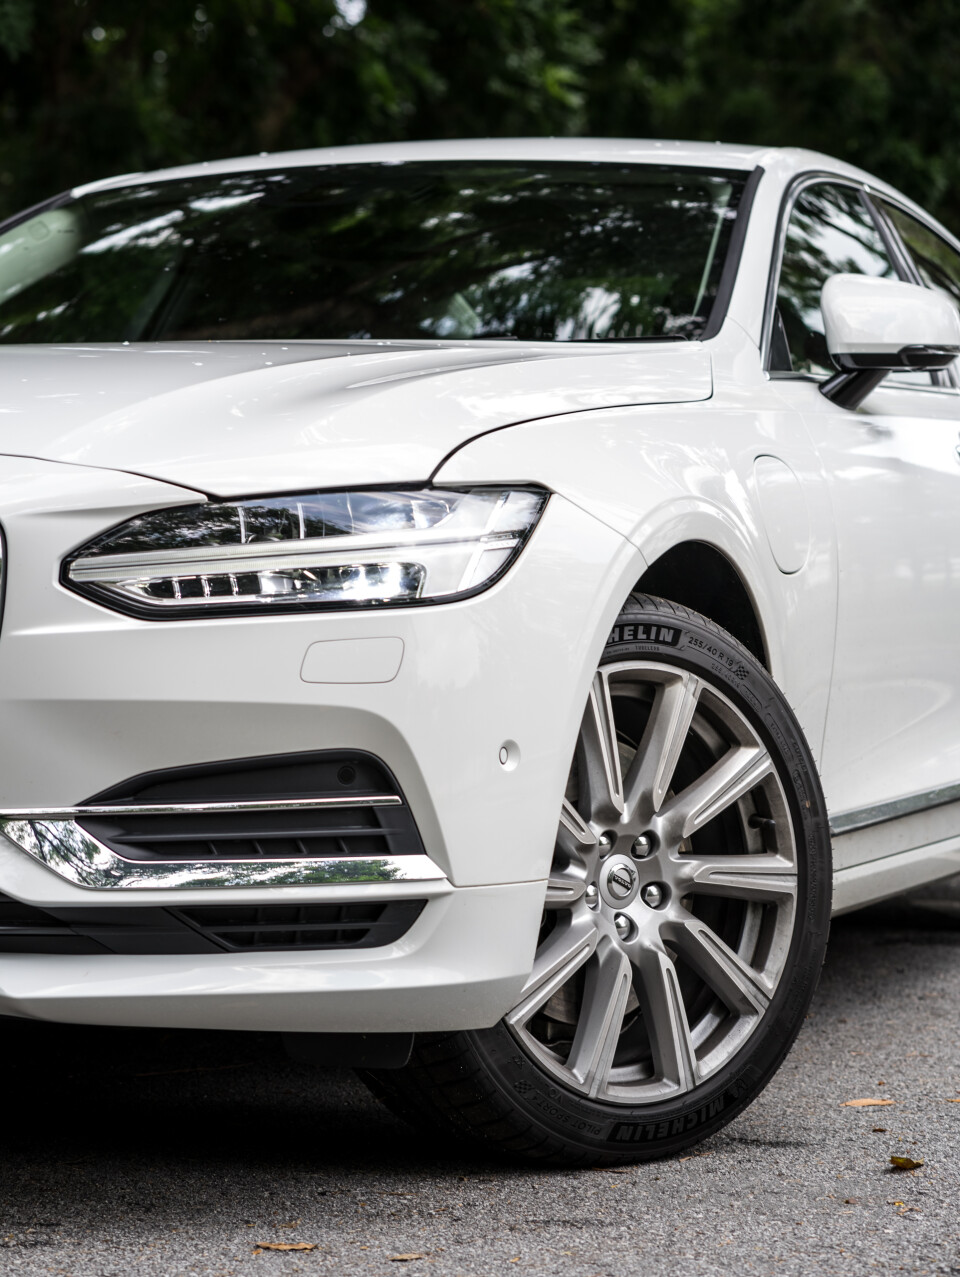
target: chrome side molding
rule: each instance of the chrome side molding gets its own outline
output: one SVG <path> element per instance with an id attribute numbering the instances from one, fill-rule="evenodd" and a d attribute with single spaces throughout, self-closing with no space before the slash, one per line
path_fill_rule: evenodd
<path id="1" fill-rule="evenodd" d="M 873 806 L 847 811 L 830 817 L 830 830 L 832 835 L 837 836 L 918 813 L 922 811 L 960 801 L 960 785 L 948 786 L 911 795 Z"/>
<path id="2" fill-rule="evenodd" d="M 125 859 L 91 835 L 63 811 L 81 810 L 88 814 L 108 814 L 118 809 L 79 809 L 57 809 L 49 818 L 40 813 L 0 812 L 0 832 L 25 853 L 76 886 L 96 890 L 231 888 L 275 886 L 360 886 L 364 884 L 445 881 L 444 872 L 425 854 L 377 857 L 359 856 L 288 859 L 184 861 L 135 861 Z M 180 804 L 178 811 L 236 810 L 238 805 Z M 290 801 L 272 804 L 239 804 L 244 810 L 291 806 Z M 123 808 L 123 814 L 157 812 L 157 808 Z M 174 807 L 163 806 L 158 813 L 172 814 Z"/>

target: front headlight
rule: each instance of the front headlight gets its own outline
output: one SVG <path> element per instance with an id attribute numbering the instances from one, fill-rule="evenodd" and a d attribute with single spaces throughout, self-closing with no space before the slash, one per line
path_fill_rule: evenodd
<path id="1" fill-rule="evenodd" d="M 63 563 L 62 584 L 113 609 L 152 619 L 442 602 L 470 595 L 491 585 L 513 562 L 544 508 L 548 494 L 538 489 L 479 488 L 457 491 L 425 488 L 420 490 L 336 492 L 210 503 L 159 510 L 134 518 L 81 547 Z"/>

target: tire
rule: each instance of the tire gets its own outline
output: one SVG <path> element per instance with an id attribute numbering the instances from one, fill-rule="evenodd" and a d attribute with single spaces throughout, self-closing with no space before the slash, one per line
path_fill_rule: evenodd
<path id="1" fill-rule="evenodd" d="M 826 948 L 831 902 L 831 852 L 826 812 L 814 762 L 796 718 L 767 672 L 736 640 L 704 617 L 664 600 L 632 595 L 610 634 L 588 701 L 564 802 L 534 968 L 516 1008 L 492 1029 L 420 1036 L 405 1070 L 367 1076 L 373 1090 L 401 1115 L 540 1163 L 569 1166 L 610 1164 L 664 1157 L 694 1145 L 738 1115 L 764 1088 L 796 1038 L 817 983 Z"/>

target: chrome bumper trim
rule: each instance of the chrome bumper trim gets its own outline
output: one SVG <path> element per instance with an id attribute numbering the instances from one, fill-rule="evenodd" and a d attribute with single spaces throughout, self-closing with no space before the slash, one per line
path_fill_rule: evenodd
<path id="1" fill-rule="evenodd" d="M 210 802 L 171 802 L 148 805 L 124 804 L 36 809 L 7 809 L 0 813 L 0 821 L 38 821 L 47 822 L 74 821 L 83 817 L 113 817 L 155 815 L 182 815 L 238 813 L 320 809 L 340 809 L 400 806 L 404 803 L 398 795 L 374 795 L 367 797 L 322 798 L 220 801 Z"/>
<path id="2" fill-rule="evenodd" d="M 46 819 L 38 812 L 25 816 L 9 812 L 0 814 L 0 832 L 23 851 L 74 885 L 95 890 L 230 888 L 277 886 L 355 886 L 372 883 L 444 881 L 445 875 L 427 855 L 282 860 L 185 862 L 177 861 L 133 861 L 122 858 L 65 815 L 58 814 Z M 126 807 L 67 809 L 92 814 L 158 810 Z M 179 810 L 238 810 L 235 804 L 183 804 Z M 288 799 L 278 804 L 240 804 L 244 810 L 294 806 Z M 165 814 L 173 813 L 171 805 L 158 809 Z M 306 800 L 316 806 L 321 800 Z"/>

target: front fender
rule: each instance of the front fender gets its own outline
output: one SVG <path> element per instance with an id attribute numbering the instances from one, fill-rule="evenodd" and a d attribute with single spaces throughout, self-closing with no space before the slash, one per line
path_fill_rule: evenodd
<path id="1" fill-rule="evenodd" d="M 831 670 L 836 616 L 836 566 L 832 514 L 820 464 L 799 417 L 777 405 L 756 409 L 712 403 L 629 408 L 574 414 L 513 426 L 472 441 L 450 457 L 434 477 L 437 483 L 538 482 L 547 486 L 623 535 L 650 564 L 676 545 L 692 541 L 707 543 L 725 556 L 739 574 L 753 602 L 764 638 L 771 673 L 789 698 L 817 755 L 821 751 Z M 758 495 L 756 460 L 766 455 L 781 458 L 799 478 L 806 510 L 808 546 L 804 565 L 795 572 L 782 572 L 774 558 Z"/>

